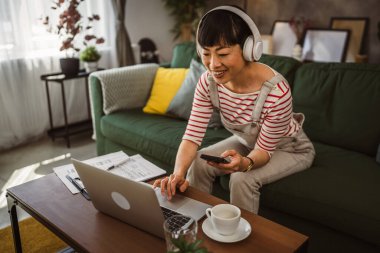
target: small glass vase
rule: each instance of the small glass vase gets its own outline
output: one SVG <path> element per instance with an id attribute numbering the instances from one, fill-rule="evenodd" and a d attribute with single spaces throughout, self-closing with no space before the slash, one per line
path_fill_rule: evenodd
<path id="1" fill-rule="evenodd" d="M 197 230 L 198 232 L 197 222 L 192 218 L 188 216 L 180 215 L 175 215 L 165 220 L 163 225 L 164 229 L 165 237 L 167 248 L 167 252 L 185 252 L 180 247 L 184 247 L 193 243 L 197 240 Z M 186 224 L 180 227 L 176 227 L 172 225 L 183 220 L 187 220 Z"/>

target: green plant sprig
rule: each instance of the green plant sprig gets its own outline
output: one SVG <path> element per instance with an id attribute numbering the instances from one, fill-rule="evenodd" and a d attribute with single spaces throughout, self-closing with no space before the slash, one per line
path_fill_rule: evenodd
<path id="1" fill-rule="evenodd" d="M 96 46 L 89 46 L 86 48 L 80 54 L 80 60 L 84 61 L 85 62 L 94 62 L 98 61 L 101 57 L 100 53 L 99 53 L 95 47 Z"/>
<path id="2" fill-rule="evenodd" d="M 169 251 L 166 253 L 209 253 L 209 251 L 204 247 L 200 247 L 200 245 L 202 242 L 202 240 L 196 240 L 196 241 L 192 243 L 188 243 L 181 234 L 179 237 L 180 238 L 173 238 L 171 239 L 173 243 L 178 249 L 178 251 Z"/>

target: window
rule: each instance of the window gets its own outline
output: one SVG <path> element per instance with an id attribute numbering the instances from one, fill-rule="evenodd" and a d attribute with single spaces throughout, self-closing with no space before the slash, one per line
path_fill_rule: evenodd
<path id="1" fill-rule="evenodd" d="M 0 5 L 0 60 L 20 58 L 39 57 L 46 55 L 50 55 L 59 54 L 60 42 L 58 36 L 54 31 L 56 30 L 55 24 L 57 24 L 58 12 L 51 9 L 53 5 L 52 0 L 20 0 L 16 1 L 6 0 L 1 0 Z M 103 17 L 105 16 L 103 5 L 104 0 L 90 1 L 83 1 L 79 6 L 79 10 L 83 16 L 86 21 L 87 13 L 96 13 Z M 50 23 L 54 25 L 50 27 L 43 25 L 42 18 L 48 16 L 51 18 Z M 105 25 L 102 19 L 96 25 L 100 27 Z M 106 29 L 98 28 L 100 35 Z M 98 10 L 92 10 L 96 8 Z"/>

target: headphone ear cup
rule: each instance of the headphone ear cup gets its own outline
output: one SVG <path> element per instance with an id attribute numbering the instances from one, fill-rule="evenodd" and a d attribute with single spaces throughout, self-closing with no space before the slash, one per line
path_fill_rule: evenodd
<path id="1" fill-rule="evenodd" d="M 253 56 L 254 50 L 254 40 L 253 36 L 248 36 L 246 40 L 243 47 L 243 56 L 246 61 L 254 61 L 254 54 Z"/>
<path id="2" fill-rule="evenodd" d="M 257 41 L 257 42 L 254 47 L 254 53 L 253 51 L 254 56 L 254 60 L 258 62 L 261 57 L 263 52 L 263 45 L 262 41 Z"/>
<path id="3" fill-rule="evenodd" d="M 243 47 L 243 56 L 245 60 L 250 61 L 259 61 L 260 57 L 261 58 L 263 51 L 263 45 L 262 41 L 256 41 L 258 42 L 254 43 L 254 38 L 251 34 L 246 40 Z"/>

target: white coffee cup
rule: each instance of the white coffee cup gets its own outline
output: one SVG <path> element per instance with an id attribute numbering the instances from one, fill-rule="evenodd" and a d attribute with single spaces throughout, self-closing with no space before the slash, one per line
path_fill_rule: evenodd
<path id="1" fill-rule="evenodd" d="M 214 229 L 218 234 L 225 235 L 231 235 L 235 233 L 238 227 L 240 221 L 241 213 L 240 209 L 234 205 L 228 204 L 220 204 L 210 208 L 206 208 L 206 214 L 210 221 Z"/>

